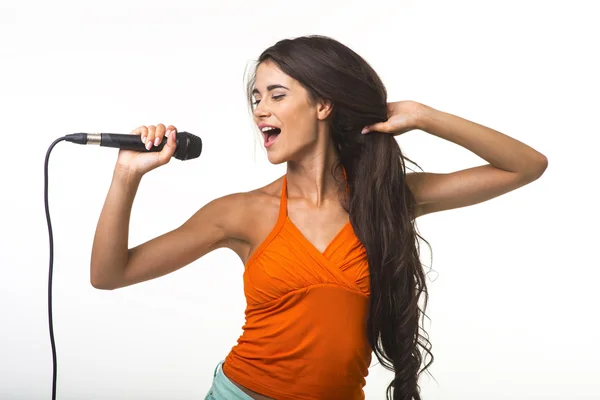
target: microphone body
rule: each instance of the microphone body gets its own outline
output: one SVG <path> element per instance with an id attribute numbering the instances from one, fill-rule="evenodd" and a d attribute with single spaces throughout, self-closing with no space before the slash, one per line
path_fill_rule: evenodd
<path id="1" fill-rule="evenodd" d="M 97 145 L 105 147 L 109 147 L 142 152 L 158 152 L 162 150 L 166 143 L 168 138 L 165 136 L 158 146 L 154 146 L 149 150 L 146 148 L 139 135 L 127 134 L 105 133 L 77 133 L 64 136 L 65 140 L 75 143 L 82 144 Z M 201 154 L 202 148 L 202 142 L 200 138 L 187 132 L 177 132 L 176 143 L 176 149 L 173 157 L 180 160 L 185 160 L 197 158 Z"/>

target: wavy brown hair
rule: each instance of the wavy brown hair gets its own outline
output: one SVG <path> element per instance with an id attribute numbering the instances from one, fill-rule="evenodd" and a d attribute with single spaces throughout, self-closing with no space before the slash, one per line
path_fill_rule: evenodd
<path id="1" fill-rule="evenodd" d="M 345 170 L 350 194 L 340 193 L 342 205 L 349 214 L 351 224 L 358 238 L 366 249 L 370 276 L 370 295 L 367 325 L 367 337 L 376 357 L 385 368 L 394 372 L 394 378 L 386 389 L 386 400 L 421 400 L 418 377 L 433 361 L 430 339 L 418 320 L 424 321 L 428 295 L 423 268 L 420 259 L 418 237 L 428 243 L 417 231 L 414 220 L 415 199 L 406 183 L 406 160 L 418 165 L 403 155 L 395 138 L 390 134 L 374 132 L 367 135 L 361 135 L 362 127 L 387 120 L 387 92 L 381 80 L 369 64 L 355 52 L 337 41 L 323 36 L 307 36 L 281 40 L 261 54 L 256 65 L 268 60 L 274 62 L 283 72 L 299 82 L 308 92 L 312 104 L 319 99 L 330 100 L 334 106 L 329 121 L 333 141 L 339 153 L 339 161 L 333 166 L 332 175 L 341 167 Z M 252 109 L 252 91 L 257 73 L 255 68 L 247 86 L 248 103 Z"/>

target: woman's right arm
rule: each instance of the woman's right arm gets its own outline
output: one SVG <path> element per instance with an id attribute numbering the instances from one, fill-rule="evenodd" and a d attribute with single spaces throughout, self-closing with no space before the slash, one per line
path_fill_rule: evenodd
<path id="1" fill-rule="evenodd" d="M 128 241 L 130 216 L 134 199 L 141 180 L 141 176 L 119 168 L 115 168 L 111 185 L 96 228 L 91 255 L 91 284 L 95 287 L 101 289 L 110 289 L 116 281 L 121 280 L 129 260 Z"/>
<path id="2" fill-rule="evenodd" d="M 128 248 L 129 223 L 133 202 L 142 177 L 147 172 L 169 161 L 175 149 L 175 138 L 168 137 L 168 144 L 161 151 L 161 161 L 157 157 L 157 153 L 138 153 L 121 150 L 110 188 L 98 222 L 94 238 L 90 266 L 90 282 L 95 288 L 110 290 L 134 284 L 168 274 L 190 263 L 215 249 L 226 246 L 239 239 L 239 222 L 244 210 L 244 194 L 240 193 L 228 195 L 209 202 L 178 228 L 164 234 L 133 248 Z M 165 133 L 164 124 L 157 127 L 141 127 L 133 132 L 147 137 L 147 141 L 154 141 L 157 136 L 161 141 Z"/>
<path id="3" fill-rule="evenodd" d="M 131 206 L 139 181 L 116 173 L 99 220 L 92 250 L 91 269 L 91 283 L 95 288 L 110 290 L 127 286 L 159 277 L 180 269 L 210 252 L 221 247 L 229 247 L 229 243 L 240 239 L 235 237 L 244 203 L 243 193 L 232 194 L 213 200 L 199 210 L 183 224 L 179 227 L 133 248 L 128 249 L 128 235 Z"/>

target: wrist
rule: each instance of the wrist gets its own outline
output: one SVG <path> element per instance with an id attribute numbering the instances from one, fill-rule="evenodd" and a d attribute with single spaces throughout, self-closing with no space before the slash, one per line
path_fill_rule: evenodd
<path id="1" fill-rule="evenodd" d="M 417 123 L 418 129 L 429 133 L 433 122 L 434 123 L 439 117 L 435 114 L 440 112 L 433 108 L 423 104 L 419 104 L 417 112 Z"/>
<path id="2" fill-rule="evenodd" d="M 126 184 L 131 185 L 135 185 L 139 184 L 144 174 L 137 172 L 133 171 L 126 167 L 121 166 L 117 164 L 114 171 L 113 175 L 113 179 Z"/>
<path id="3" fill-rule="evenodd" d="M 415 103 L 415 125 L 416 129 L 425 131 L 426 124 L 426 120 L 428 117 L 430 107 L 420 103 Z"/>

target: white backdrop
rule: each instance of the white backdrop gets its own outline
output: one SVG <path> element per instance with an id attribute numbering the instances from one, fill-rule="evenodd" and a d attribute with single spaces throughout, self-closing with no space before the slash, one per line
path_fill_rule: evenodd
<path id="1" fill-rule="evenodd" d="M 43 202 L 43 161 L 49 145 L 60 136 L 77 132 L 128 133 L 138 125 L 169 124 L 202 137 L 205 147 L 200 158 L 184 162 L 177 160 L 144 176 L 132 211 L 129 246 L 133 247 L 180 225 L 203 205 L 216 197 L 265 185 L 285 173 L 285 165 L 271 166 L 256 139 L 244 97 L 244 70 L 263 50 L 280 39 L 309 34 L 325 34 L 347 44 L 372 64 L 388 88 L 390 101 L 409 99 L 487 125 L 534 147 L 549 158 L 549 166 L 542 179 L 501 197 L 471 207 L 428 215 L 418 219 L 419 231 L 433 246 L 433 264 L 428 246 L 422 245 L 422 262 L 432 267 L 428 329 L 436 359 L 430 370 L 436 379 L 422 376 L 423 399 L 600 399 L 598 292 L 598 172 L 597 163 L 599 90 L 598 27 L 595 1 L 333 1 L 305 0 L 301 2 L 223 0 L 218 2 L 184 1 L 1 1 L 0 6 L 0 109 L 2 136 L 0 216 L 0 399 L 49 399 L 51 392 L 52 366 L 47 313 L 49 246 Z M 111 181 L 117 150 L 61 142 L 50 157 L 50 207 L 55 239 L 54 280 L 54 320 L 59 370 L 57 399 L 202 399 L 210 386 L 214 367 L 235 344 L 244 321 L 243 265 L 231 250 L 220 249 L 163 278 L 112 291 L 95 290 L 89 283 L 89 263 L 94 230 Z M 465 149 L 419 130 L 397 137 L 406 155 L 430 172 L 449 172 L 486 163 Z M 373 360 L 365 389 L 367 399 L 382 399 L 392 375 Z"/>

